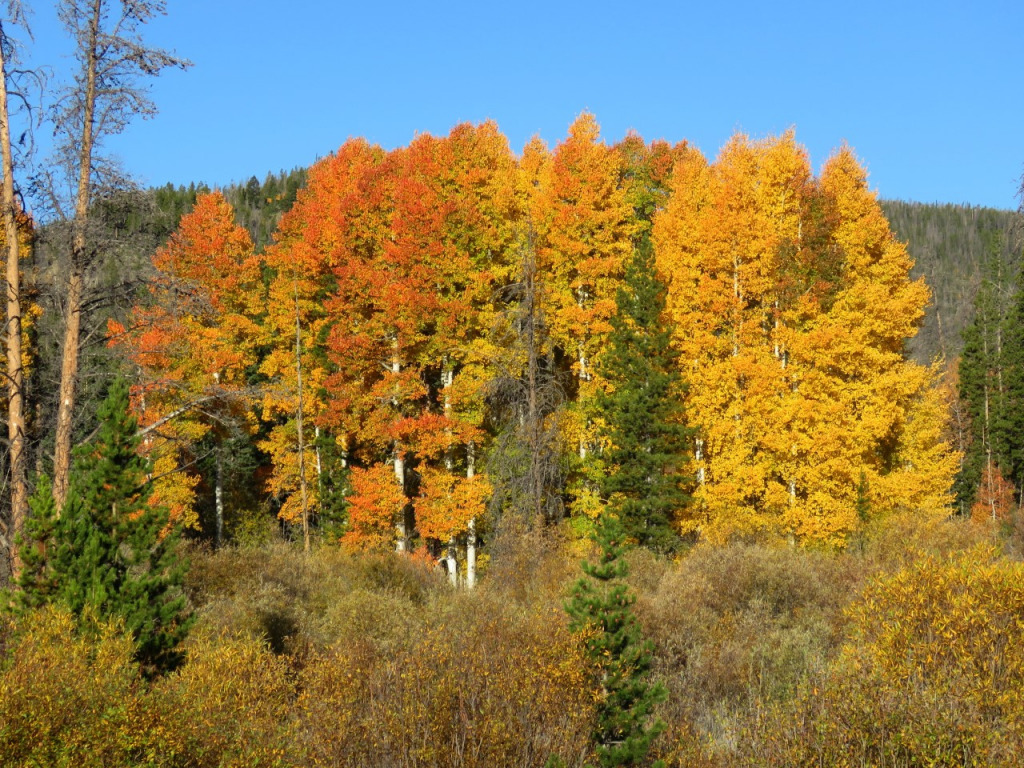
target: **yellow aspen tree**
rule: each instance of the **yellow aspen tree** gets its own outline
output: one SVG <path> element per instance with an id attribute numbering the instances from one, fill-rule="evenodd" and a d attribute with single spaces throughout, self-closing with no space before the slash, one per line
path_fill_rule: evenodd
<path id="1" fill-rule="evenodd" d="M 805 155 L 788 134 L 777 140 L 755 143 L 741 136 L 732 139 L 712 166 L 695 150 L 683 151 L 676 163 L 672 195 L 663 214 L 656 219 L 654 231 L 659 267 L 669 285 L 668 311 L 676 324 L 676 342 L 689 388 L 687 404 L 692 422 L 700 426 L 695 445 L 696 488 L 692 519 L 683 525 L 712 539 L 764 529 L 781 513 L 790 494 L 777 462 L 780 437 L 770 425 L 772 415 L 790 390 L 781 346 L 779 264 L 781 245 L 797 237 L 807 174 Z"/>
<path id="2" fill-rule="evenodd" d="M 941 436 L 942 424 L 933 375 L 926 369 L 903 358 L 904 341 L 915 333 L 931 294 L 922 279 L 910 280 L 912 262 L 905 246 L 894 237 L 874 194 L 867 187 L 866 173 L 846 146 L 827 162 L 821 174 L 821 186 L 835 223 L 831 241 L 843 254 L 845 269 L 844 284 L 822 326 L 825 336 L 819 352 L 844 383 L 842 397 L 851 416 L 845 425 L 853 454 L 865 472 L 873 513 L 886 514 L 900 509 L 941 516 L 948 513 L 949 491 L 957 462 L 956 455 Z"/>
<path id="3" fill-rule="evenodd" d="M 840 544 L 860 525 L 865 504 L 876 516 L 898 508 L 942 508 L 956 462 L 943 440 L 928 371 L 903 360 L 903 341 L 914 333 L 929 294 L 922 282 L 909 280 L 910 261 L 904 246 L 896 241 L 853 155 L 845 148 L 827 163 L 819 181 L 813 178 L 806 155 L 790 134 L 753 144 L 744 137 L 734 138 L 710 166 L 697 152 L 685 153 L 676 161 L 672 196 L 654 228 L 659 266 L 669 285 L 668 311 L 676 324 L 676 342 L 690 387 L 687 402 L 689 416 L 700 429 L 694 457 L 697 483 L 693 516 L 683 527 L 711 540 L 758 532 Z"/>
<path id="4" fill-rule="evenodd" d="M 574 404 L 567 415 L 565 439 L 583 461 L 598 447 L 593 412 L 596 393 L 604 384 L 595 369 L 595 359 L 611 330 L 610 319 L 615 311 L 615 292 L 622 279 L 625 262 L 631 254 L 636 226 L 633 209 L 623 182 L 623 156 L 600 140 L 599 125 L 592 114 L 583 113 L 570 125 L 568 137 L 556 147 L 548 160 L 534 143 L 524 151 L 523 163 L 529 197 L 529 214 L 535 237 L 538 274 L 543 284 L 544 311 L 552 342 L 570 363 L 577 389 Z M 596 515 L 596 507 L 585 483 L 577 483 L 574 489 L 583 511 Z"/>

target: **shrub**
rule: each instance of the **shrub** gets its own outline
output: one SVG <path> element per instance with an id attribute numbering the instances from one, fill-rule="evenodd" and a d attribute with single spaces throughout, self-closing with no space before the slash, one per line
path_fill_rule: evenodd
<path id="1" fill-rule="evenodd" d="M 669 687 L 669 700 L 656 712 L 669 726 L 658 747 L 670 764 L 705 765 L 712 750 L 728 754 L 736 746 L 743 720 L 764 701 L 784 700 L 792 695 L 808 671 L 822 668 L 839 650 L 844 622 L 842 609 L 861 579 L 856 561 L 843 554 L 745 544 L 723 546 L 699 546 L 662 576 L 656 591 L 641 595 L 636 608 L 647 636 L 655 642 L 655 675 Z"/>
<path id="2" fill-rule="evenodd" d="M 575 767 L 586 757 L 593 707 L 583 679 L 581 648 L 568 632 L 559 609 L 526 613 L 482 596 L 455 598 L 457 605 L 440 612 L 436 623 L 423 630 L 406 651 L 383 655 L 369 643 L 349 642 L 310 662 L 303 672 L 299 703 L 300 739 L 308 750 L 312 766 L 361 766 L 377 768 L 404 765 L 461 766 L 467 768 L 490 766 L 541 766 L 552 755 Z"/>
<path id="3" fill-rule="evenodd" d="M 263 643 L 249 638 L 199 633 L 187 646 L 187 663 L 173 674 L 156 682 L 146 706 L 134 719 L 133 726 L 145 746 L 145 758 L 156 765 L 196 768 L 256 768 L 297 764 L 297 751 L 290 733 L 291 707 L 295 694 L 286 660 L 273 652 Z"/>
<path id="4" fill-rule="evenodd" d="M 25 614 L 9 631 L 8 648 L 0 669 L 0 753 L 4 766 L 73 766 L 85 768 L 131 764 L 134 749 L 131 713 L 138 703 L 142 682 L 134 658 L 135 644 L 119 622 L 102 623 L 87 613 L 79 623 L 68 610 L 49 607 Z"/>
<path id="5" fill-rule="evenodd" d="M 767 710 L 753 723 L 742 755 L 748 765 L 874 765 L 897 766 L 1003 765 L 1012 763 L 1024 745 L 1024 565 L 994 559 L 990 551 L 978 550 L 949 559 L 929 556 L 895 574 L 879 578 L 850 609 L 851 633 L 839 656 L 826 673 L 807 683 L 792 703 Z"/>

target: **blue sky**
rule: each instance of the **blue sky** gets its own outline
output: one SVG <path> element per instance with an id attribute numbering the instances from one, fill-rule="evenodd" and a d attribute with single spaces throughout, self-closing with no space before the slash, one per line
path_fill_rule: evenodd
<path id="1" fill-rule="evenodd" d="M 1024 2 L 736 2 L 725 4 L 650 1 L 643 4 L 592 2 L 322 2 L 318 0 L 168 0 L 169 15 L 150 24 L 146 39 L 192 60 L 194 68 L 161 76 L 151 90 L 161 112 L 107 144 L 144 184 L 206 182 L 213 186 L 311 163 L 355 135 L 390 148 L 405 144 L 418 132 L 445 133 L 457 122 L 495 119 L 516 151 L 535 133 L 554 145 L 580 110 L 595 112 L 607 140 L 616 141 L 632 128 L 648 139 L 689 140 L 712 157 L 736 130 L 760 137 L 793 128 L 817 167 L 845 140 L 869 167 L 871 185 L 884 197 L 1016 208 L 1024 152 Z M 60 66 L 68 49 L 50 3 L 34 2 L 35 59 Z"/>

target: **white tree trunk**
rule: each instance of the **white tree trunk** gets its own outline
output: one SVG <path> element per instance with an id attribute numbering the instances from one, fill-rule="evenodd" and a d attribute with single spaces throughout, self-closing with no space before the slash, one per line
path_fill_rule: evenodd
<path id="1" fill-rule="evenodd" d="M 705 468 L 702 463 L 703 458 L 703 449 L 704 443 L 702 439 L 699 438 L 695 440 L 695 460 L 698 464 L 697 475 L 698 484 L 702 486 L 705 484 Z"/>
<path id="2" fill-rule="evenodd" d="M 409 548 L 409 533 L 407 529 L 405 517 L 405 508 L 400 511 L 396 526 L 396 552 L 407 552 Z M 399 485 L 404 491 L 405 481 L 405 463 L 399 445 L 395 444 L 393 459 L 394 474 Z"/>
<path id="3" fill-rule="evenodd" d="M 469 520 L 467 528 L 466 551 L 466 588 L 471 590 L 475 587 L 476 581 L 477 539 L 475 518 Z M 470 441 L 467 445 L 467 479 L 473 479 L 475 472 L 475 445 Z"/>
<path id="4" fill-rule="evenodd" d="M 215 548 L 219 549 L 222 545 L 223 537 L 224 511 L 223 496 L 223 472 L 222 459 L 219 448 L 215 455 Z"/>
<path id="5" fill-rule="evenodd" d="M 406 523 L 406 510 L 404 506 L 399 515 L 396 525 L 396 552 L 409 552 L 409 540 L 410 532 Z M 400 444 L 396 442 L 393 449 L 393 466 L 396 479 L 404 494 L 405 484 L 405 464 Z M 397 378 L 401 372 L 401 364 L 399 356 L 399 344 L 397 334 L 393 341 L 392 372 L 396 378 L 395 393 L 392 399 L 392 406 L 397 410 L 399 404 L 397 394 Z"/>
<path id="6" fill-rule="evenodd" d="M 454 587 L 458 587 L 458 568 L 456 542 L 455 537 L 451 537 L 448 542 L 446 556 L 446 566 L 450 583 Z"/>

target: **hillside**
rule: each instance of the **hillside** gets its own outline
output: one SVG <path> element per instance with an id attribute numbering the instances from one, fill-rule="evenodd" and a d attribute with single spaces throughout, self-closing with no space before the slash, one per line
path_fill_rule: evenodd
<path id="1" fill-rule="evenodd" d="M 949 204 L 928 204 L 889 200 L 882 200 L 882 207 L 896 235 L 907 243 L 915 264 L 912 274 L 915 278 L 923 275 L 932 291 L 933 298 L 918 336 L 908 344 L 908 353 L 919 362 L 927 362 L 940 355 L 949 359 L 958 355 L 962 344 L 961 333 L 972 317 L 974 297 L 979 284 L 983 257 L 992 248 L 1015 270 L 1020 266 L 1022 233 L 1020 216 L 1017 212 Z"/>

